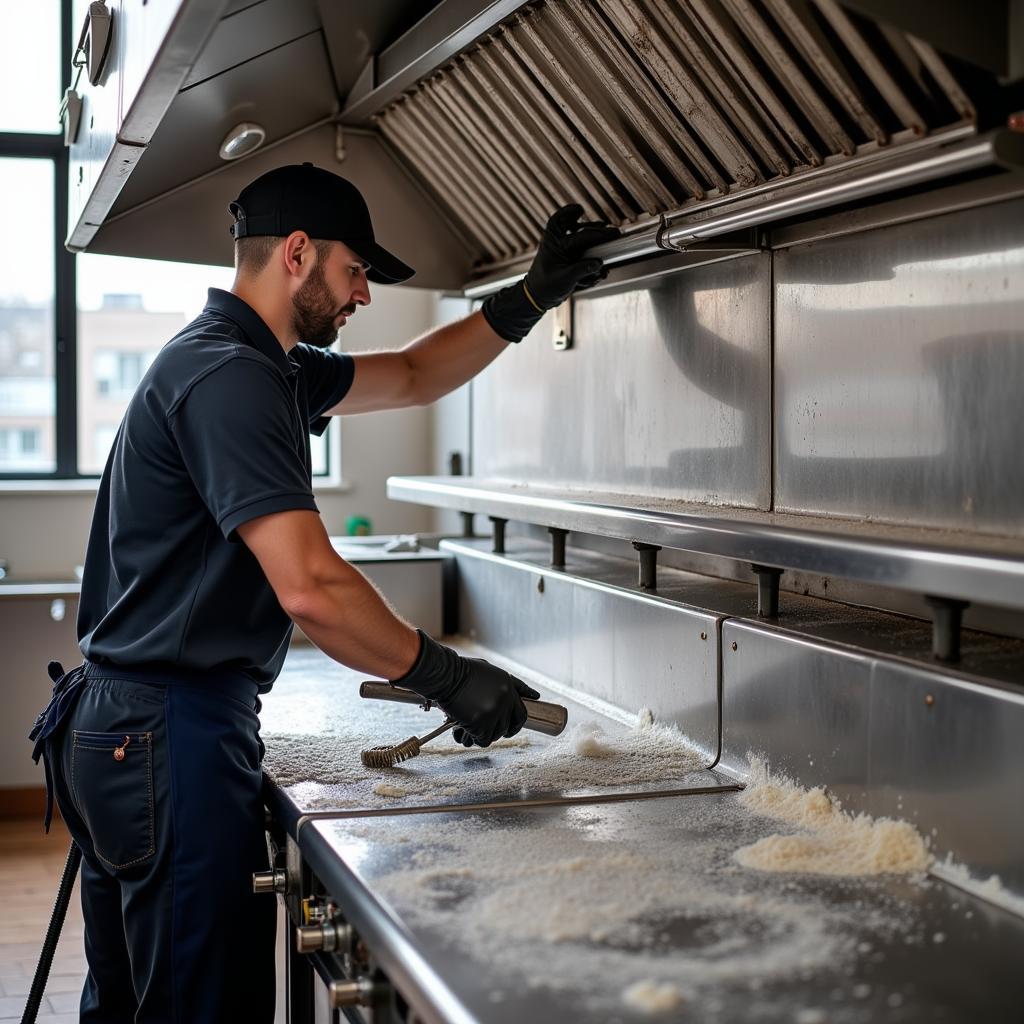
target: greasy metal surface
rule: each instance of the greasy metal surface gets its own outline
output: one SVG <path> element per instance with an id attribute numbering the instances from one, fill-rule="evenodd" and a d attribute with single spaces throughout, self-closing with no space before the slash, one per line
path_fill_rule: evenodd
<path id="1" fill-rule="evenodd" d="M 756 623 L 727 620 L 722 629 L 723 770 L 742 779 L 751 753 L 766 758 L 773 768 L 808 786 L 827 785 L 851 811 L 908 819 L 927 837 L 938 860 L 950 857 L 982 882 L 997 874 L 1008 892 L 1024 898 L 1024 820 L 1018 810 L 1024 805 L 1024 750 L 1020 742 L 1024 721 L 1024 688 L 999 687 L 935 666 L 913 665 L 866 651 L 858 653 L 820 641 L 788 636 Z"/>
<path id="2" fill-rule="evenodd" d="M 286 742 L 294 758 L 304 760 L 308 767 L 305 781 L 290 782 L 269 772 L 264 797 L 274 816 L 294 834 L 304 817 L 393 814 L 441 807 L 490 805 L 524 801 L 545 802 L 607 800 L 691 788 L 715 788 L 732 783 L 712 771 L 698 770 L 648 783 L 601 786 L 554 785 L 539 787 L 498 788 L 474 781 L 474 776 L 487 769 L 516 766 L 523 747 L 499 744 L 487 750 L 478 749 L 435 757 L 429 745 L 420 756 L 377 778 L 363 771 L 359 780 L 318 781 L 318 774 L 331 760 L 331 745 L 356 742 L 356 747 L 399 741 L 413 735 L 421 735 L 442 722 L 441 711 L 425 712 L 419 707 L 361 699 L 358 695 L 359 683 L 365 676 L 336 663 L 315 648 L 293 647 L 273 690 L 263 698 L 262 735 L 269 750 Z M 608 734 L 624 730 L 634 716 L 622 715 L 612 718 L 594 705 L 573 700 L 569 688 L 549 689 L 534 675 L 529 676 L 545 697 L 567 707 L 569 728 L 584 721 L 597 721 Z M 528 732 L 522 738 L 538 751 L 552 739 Z M 383 796 L 373 793 L 374 782 L 386 783 L 391 792 Z M 472 656 L 488 656 L 486 650 L 472 649 Z"/>
<path id="3" fill-rule="evenodd" d="M 836 160 L 856 162 L 880 145 L 896 148 L 915 137 L 971 119 L 971 105 L 957 79 L 933 49 L 924 57 L 896 30 L 865 32 L 826 0 L 814 7 L 794 0 L 773 0 L 763 14 L 746 0 L 678 5 L 659 0 L 619 0 L 600 5 L 573 0 L 548 0 L 519 10 L 475 45 L 433 63 L 436 80 L 447 84 L 460 76 L 477 80 L 472 100 L 478 116 L 508 137 L 517 132 L 515 109 L 536 125 L 545 154 L 540 158 L 524 146 L 507 157 L 520 166 L 507 180 L 534 179 L 538 191 L 563 192 L 567 167 L 576 179 L 590 178 L 581 198 L 617 224 L 677 210 L 702 199 L 729 195 Z M 393 138 L 410 131 L 409 108 L 423 115 L 419 135 L 443 131 L 448 114 L 437 90 L 409 83 L 405 92 L 376 116 Z M 493 263 L 530 251 L 509 223 L 492 223 L 485 233 L 477 218 L 462 221 L 480 248 L 481 260 Z M 416 172 L 431 180 L 434 158 L 419 144 L 406 148 Z M 513 209 L 497 187 L 489 197 L 492 222 Z"/>
<path id="4" fill-rule="evenodd" d="M 160 196 L 112 219 L 100 230 L 89 249 L 99 252 L 159 259 L 190 260 L 230 266 L 233 260 L 227 205 L 252 179 L 277 166 L 309 160 L 322 167 L 336 166 L 336 134 L 333 126 L 324 125 L 271 148 L 261 148 L 248 158 L 221 165 L 219 169 L 181 189 Z M 424 287 L 442 287 L 454 280 L 464 280 L 471 262 L 470 252 L 427 195 L 413 182 L 379 137 L 352 132 L 346 133 L 344 174 L 358 184 L 372 212 L 376 238 L 416 268 L 415 284 Z"/>
<path id="5" fill-rule="evenodd" d="M 366 58 L 372 69 L 365 92 L 355 87 L 347 96 L 340 117 L 344 124 L 356 124 L 364 121 L 392 100 L 506 18 L 522 5 L 523 0 L 436 0 L 429 12 L 421 5 L 421 17 L 387 48 Z"/>
<path id="6" fill-rule="evenodd" d="M 432 506 L 500 516 L 512 520 L 647 543 L 831 577 L 837 577 L 916 593 L 952 597 L 1016 609 L 1024 606 L 1024 550 L 1018 542 L 1000 538 L 803 515 L 788 515 L 739 510 L 710 510 L 706 505 L 619 493 L 513 484 L 468 477 L 391 477 L 388 482 L 388 497 Z"/>
<path id="7" fill-rule="evenodd" d="M 536 342 L 551 330 L 543 320 L 527 343 L 509 350 L 474 381 L 473 471 L 480 476 L 517 482 L 554 483 L 757 508 L 769 507 L 770 326 L 769 257 L 758 254 L 645 283 L 627 292 L 576 298 L 574 313 L 574 347 L 565 353 Z M 588 424 L 584 432 L 563 429 L 566 424 Z M 532 394 L 529 415 L 524 412 L 524 396 Z"/>
<path id="8" fill-rule="evenodd" d="M 879 660 L 874 665 L 871 692 L 871 749 L 868 808 L 872 814 L 904 817 L 926 834 L 931 834 L 936 855 L 970 867 L 972 874 L 983 881 L 996 874 L 1008 891 L 1024 897 L 1024 746 L 1024 689 L 999 690 L 941 673 Z"/>
<path id="9" fill-rule="evenodd" d="M 721 768 L 742 779 L 749 771 L 749 754 L 763 757 L 775 769 L 808 786 L 825 784 L 847 805 L 865 801 L 870 743 L 869 692 L 873 660 L 869 655 L 831 647 L 806 639 L 782 636 L 737 620 L 727 620 L 722 627 L 722 694 L 723 724 Z"/>
<path id="10" fill-rule="evenodd" d="M 926 221 L 788 249 L 775 255 L 776 375 L 775 508 L 781 510 L 1024 537 L 1024 478 L 1019 471 L 1024 429 L 1019 383 L 1024 377 L 1024 204 L 1017 200 Z M 983 589 L 972 596 L 985 601 Z"/>
<path id="11" fill-rule="evenodd" d="M 422 1018 L 430 1022 L 578 1021 L 582 1024 L 639 1019 L 622 999 L 629 984 L 651 975 L 671 982 L 675 965 L 687 980 L 682 1004 L 659 1016 L 659 1020 L 725 1022 L 931 1022 L 1017 1021 L 1024 989 L 1018 965 L 1024 948 L 1024 921 L 939 883 L 922 884 L 898 878 L 834 879 L 753 873 L 731 865 L 730 852 L 779 826 L 743 813 L 731 795 L 663 799 L 599 807 L 518 809 L 386 819 L 314 822 L 302 832 L 303 855 L 390 978 Z M 487 896 L 500 903 L 503 880 L 475 881 L 481 866 L 463 832 L 502 846 L 525 874 L 559 872 L 559 900 L 568 913 L 602 899 L 610 901 L 612 929 L 585 939 L 530 943 L 481 916 Z M 565 859 L 642 861 L 655 850 L 685 873 L 690 897 L 674 891 L 672 913 L 658 916 L 654 949 L 632 936 L 613 893 L 592 891 L 590 870 L 566 870 Z M 824 929 L 843 951 L 832 964 L 810 953 L 814 968 L 772 972 L 780 948 Z M 494 936 L 483 951 L 461 937 L 466 920 Z M 624 872 L 620 889 L 625 900 L 646 882 Z M 780 941 L 775 920 L 784 905 L 793 923 Z M 611 954 L 614 970 L 595 969 L 594 960 Z M 409 873 L 424 877 L 420 887 L 401 881 Z M 704 961 L 707 977 L 692 981 Z M 637 926 L 651 925 L 640 912 Z"/>
<path id="12" fill-rule="evenodd" d="M 718 753 L 718 680 L 717 619 L 715 615 L 670 604 L 656 597 L 607 586 L 598 579 L 579 577 L 517 559 L 514 553 L 501 558 L 462 542 L 446 541 L 442 546 L 457 558 L 460 596 L 460 633 L 490 649 L 504 653 L 541 674 L 566 683 L 577 691 L 633 713 L 648 706 L 658 721 L 675 724 L 711 764 Z M 603 560 L 592 555 L 587 561 L 598 565 Z M 607 573 L 612 571 L 612 560 L 604 559 Z"/>

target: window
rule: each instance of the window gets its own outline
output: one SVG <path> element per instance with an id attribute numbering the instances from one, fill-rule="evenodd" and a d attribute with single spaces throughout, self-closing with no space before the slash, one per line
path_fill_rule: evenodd
<path id="1" fill-rule="evenodd" d="M 0 62 L 0 132 L 53 133 L 58 131 L 58 111 L 61 93 L 60 45 L 62 4 L 55 0 L 37 0 L 37 2 L 5 5 L 4 46 L 3 58 Z"/>
<path id="2" fill-rule="evenodd" d="M 230 288 L 234 274 L 231 268 L 87 254 L 77 256 L 78 446 L 78 468 L 81 473 L 101 474 L 119 422 L 138 384 L 162 346 L 191 321 L 204 306 L 208 287 Z M 327 475 L 329 466 L 328 436 L 311 438 L 314 474 Z"/>
<path id="3" fill-rule="evenodd" d="M 0 193 L 10 199 L 4 210 L 8 246 L 0 281 L 0 478 L 70 478 L 101 473 L 128 401 L 162 346 L 201 310 L 209 286 L 229 287 L 233 275 L 231 269 L 92 255 L 74 256 L 65 250 L 69 162 L 58 117 L 61 89 L 70 84 L 72 37 L 71 0 L 46 0 L 17 6 L 18 46 L 8 47 L 0 64 Z M 325 476 L 331 468 L 330 447 L 336 425 L 322 438 L 312 438 L 313 473 Z"/>
<path id="4" fill-rule="evenodd" d="M 47 159 L 0 158 L 0 194 L 19 198 L 6 207 L 7 239 L 18 239 L 16 251 L 8 246 L 8 254 L 0 280 L 0 438 L 0 472 L 52 472 L 56 467 L 55 457 L 54 198 L 54 163 Z M 28 447 L 19 439 L 32 437 Z"/>

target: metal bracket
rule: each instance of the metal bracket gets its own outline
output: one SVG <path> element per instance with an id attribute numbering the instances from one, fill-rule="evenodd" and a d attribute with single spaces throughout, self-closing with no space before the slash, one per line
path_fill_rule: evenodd
<path id="1" fill-rule="evenodd" d="M 91 85 L 98 85 L 106 67 L 113 31 L 113 16 L 106 4 L 100 0 L 95 0 L 89 5 L 76 49 L 72 57 L 72 63 L 74 67 L 86 69 L 88 79 Z"/>
<path id="2" fill-rule="evenodd" d="M 572 348 L 573 342 L 573 301 L 570 297 L 554 310 L 552 342 L 554 350 L 563 351 Z"/>
<path id="3" fill-rule="evenodd" d="M 962 611 L 970 605 L 968 601 L 925 595 L 925 601 L 933 610 L 932 652 L 934 659 L 945 662 L 959 662 L 960 656 Z"/>
<path id="4" fill-rule="evenodd" d="M 779 613 L 779 586 L 782 569 L 775 567 L 751 563 L 751 570 L 756 574 L 758 582 L 758 616 L 766 618 L 777 618 Z"/>
<path id="5" fill-rule="evenodd" d="M 59 119 L 64 125 L 64 146 L 69 147 L 76 142 L 79 130 L 83 105 L 82 98 L 75 88 L 69 87 L 65 91 L 59 112 Z"/>
<path id="6" fill-rule="evenodd" d="M 632 545 L 639 555 L 639 588 L 645 590 L 657 590 L 657 552 L 661 550 L 660 546 L 632 540 Z"/>
<path id="7" fill-rule="evenodd" d="M 462 536 L 465 538 L 472 538 L 475 536 L 474 527 L 474 513 L 465 511 L 460 511 L 460 515 L 462 519 Z"/>
<path id="8" fill-rule="evenodd" d="M 555 527 L 551 527 L 547 530 L 551 536 L 551 563 L 552 567 L 563 569 L 565 566 L 565 557 L 567 530 Z"/>
<path id="9" fill-rule="evenodd" d="M 507 523 L 507 519 L 492 516 L 488 517 L 493 525 L 493 545 L 492 549 L 495 554 L 505 554 L 505 527 Z"/>

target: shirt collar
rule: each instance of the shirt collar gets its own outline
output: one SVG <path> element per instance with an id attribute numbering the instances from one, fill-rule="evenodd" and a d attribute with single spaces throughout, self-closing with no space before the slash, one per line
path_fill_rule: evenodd
<path id="1" fill-rule="evenodd" d="M 208 298 L 205 310 L 228 318 L 241 328 L 246 340 L 267 357 L 287 376 L 294 374 L 299 367 L 285 351 L 276 337 L 260 316 L 242 299 L 230 292 L 217 288 L 210 287 L 208 291 Z"/>

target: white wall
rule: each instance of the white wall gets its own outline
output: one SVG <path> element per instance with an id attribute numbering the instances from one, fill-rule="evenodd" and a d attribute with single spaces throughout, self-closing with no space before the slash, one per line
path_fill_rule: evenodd
<path id="1" fill-rule="evenodd" d="M 375 532 L 413 532 L 431 529 L 431 510 L 386 500 L 385 481 L 390 474 L 426 474 L 432 471 L 432 415 L 428 408 L 342 418 L 342 473 L 351 490 L 341 493 L 328 490 L 317 497 L 329 533 L 343 533 L 349 515 L 364 515 L 371 519 Z M 82 563 L 95 497 L 94 485 L 82 489 L 76 484 L 66 490 L 12 489 L 0 484 L 0 557 L 10 561 L 12 576 L 21 579 L 70 579 L 75 565 Z M 374 290 L 372 303 L 354 316 L 341 335 L 344 349 L 352 351 L 397 347 L 431 327 L 435 319 L 435 293 L 419 289 L 377 286 Z"/>

